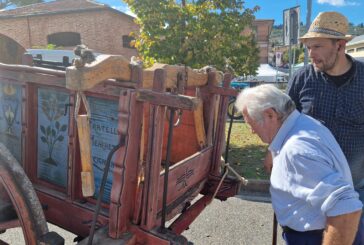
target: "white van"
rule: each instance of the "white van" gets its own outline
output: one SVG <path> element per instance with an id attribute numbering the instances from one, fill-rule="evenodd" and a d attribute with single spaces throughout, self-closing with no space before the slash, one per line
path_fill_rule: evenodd
<path id="1" fill-rule="evenodd" d="M 63 57 L 68 57 L 70 63 L 72 63 L 72 60 L 77 57 L 74 53 L 73 50 L 57 50 L 37 49 L 27 49 L 26 52 L 27 53 L 32 55 L 34 59 L 35 58 L 38 59 L 45 61 L 56 62 L 63 62 Z"/>

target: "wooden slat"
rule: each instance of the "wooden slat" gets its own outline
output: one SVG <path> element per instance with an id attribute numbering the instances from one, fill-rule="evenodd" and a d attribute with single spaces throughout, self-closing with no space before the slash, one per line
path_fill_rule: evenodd
<path id="1" fill-rule="evenodd" d="M 78 134 L 79 143 L 81 159 L 81 164 L 82 168 L 81 175 L 81 179 L 82 193 L 84 197 L 90 197 L 94 195 L 95 191 L 94 175 L 91 156 L 91 148 L 90 127 L 90 123 L 89 118 L 87 114 L 81 115 L 76 115 Z"/>
<path id="2" fill-rule="evenodd" d="M 166 79 L 165 84 L 166 88 L 177 88 L 177 75 L 179 72 L 183 73 L 187 73 L 187 87 L 194 86 L 202 86 L 207 84 L 207 80 L 208 76 L 206 72 L 198 72 L 194 70 L 189 67 L 174 65 L 169 65 L 157 63 L 151 67 L 144 70 L 143 77 L 143 88 L 151 88 L 153 84 L 154 74 L 155 70 L 160 69 L 164 69 L 166 72 Z M 217 83 L 220 81 L 216 80 L 215 82 Z"/>
<path id="3" fill-rule="evenodd" d="M 175 95 L 168 93 L 164 93 L 153 91 L 143 89 L 139 89 L 137 93 L 137 99 L 140 101 L 144 101 L 149 102 L 152 104 L 165 106 L 186 110 L 193 110 L 197 108 L 200 101 L 198 98 L 184 95 Z"/>
<path id="4" fill-rule="evenodd" d="M 14 219 L 14 220 L 7 221 L 5 222 L 1 222 L 0 225 L 0 230 L 5 230 L 13 228 L 20 227 L 21 225 L 20 226 L 20 221 L 18 219 Z"/>
<path id="5" fill-rule="evenodd" d="M 207 143 L 206 134 L 204 123 L 203 112 L 203 104 L 202 102 L 198 104 L 197 109 L 193 112 L 194 118 L 195 128 L 197 140 L 200 147 L 200 149 L 201 149 L 206 146 Z"/>
<path id="6" fill-rule="evenodd" d="M 161 145 L 163 145 L 163 135 L 165 114 L 166 108 L 163 106 L 157 106 L 151 105 L 149 121 L 149 125 L 148 142 L 146 164 L 145 179 L 143 195 L 143 205 L 141 225 L 142 229 L 151 230 L 155 226 L 157 221 L 159 184 L 159 177 L 161 169 L 162 149 Z M 157 70 L 154 79 L 154 90 L 158 91 L 162 91 L 164 88 L 165 75 L 166 75 L 164 70 Z"/>
<path id="7" fill-rule="evenodd" d="M 131 74 L 130 65 L 128 60 L 122 56 L 116 55 L 101 55 L 97 57 L 96 61 L 90 64 L 86 64 L 85 66 L 80 68 L 76 68 L 75 66 L 67 67 L 66 72 L 66 88 L 73 90 L 81 90 L 81 91 L 89 89 L 95 86 L 101 82 L 105 80 L 113 78 L 128 81 L 130 80 Z"/>

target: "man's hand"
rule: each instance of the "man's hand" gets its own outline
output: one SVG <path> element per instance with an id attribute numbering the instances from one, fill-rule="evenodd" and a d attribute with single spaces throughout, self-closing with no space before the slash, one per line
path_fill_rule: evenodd
<path id="1" fill-rule="evenodd" d="M 324 238 L 323 245 L 352 245 L 357 231 L 360 217 L 361 213 L 361 210 L 355 212 L 337 216 L 327 217 L 327 225 L 324 234 Z"/>
<path id="2" fill-rule="evenodd" d="M 273 163 L 272 160 L 272 156 L 270 151 L 268 151 L 264 160 L 264 168 L 267 173 L 271 173 Z"/>

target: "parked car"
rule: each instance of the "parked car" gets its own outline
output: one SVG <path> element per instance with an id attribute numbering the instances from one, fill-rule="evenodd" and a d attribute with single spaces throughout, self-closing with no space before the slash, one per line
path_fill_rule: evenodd
<path id="1" fill-rule="evenodd" d="M 61 50 L 39 49 L 27 49 L 25 54 L 31 54 L 33 58 L 33 65 L 39 67 L 54 69 L 61 70 L 65 70 L 66 68 L 67 67 L 72 65 L 74 59 L 78 57 L 75 55 L 73 50 Z M 101 53 L 97 53 L 93 52 L 96 58 Z"/>
<path id="2" fill-rule="evenodd" d="M 248 81 L 244 80 L 240 77 L 237 77 L 233 79 L 230 85 L 231 87 L 235 89 L 240 90 L 251 87 L 257 86 L 260 82 L 256 81 Z M 243 119 L 243 117 L 241 113 L 236 111 L 236 110 L 234 107 L 236 98 L 234 97 L 232 97 L 229 102 L 228 107 L 228 114 L 229 118 L 236 119 Z"/>

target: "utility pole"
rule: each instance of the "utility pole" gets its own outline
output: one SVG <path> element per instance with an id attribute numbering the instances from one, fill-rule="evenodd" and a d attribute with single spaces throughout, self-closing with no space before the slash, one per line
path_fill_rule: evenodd
<path id="1" fill-rule="evenodd" d="M 306 32 L 307 32 L 311 24 L 311 14 L 312 4 L 312 0 L 307 0 L 307 5 L 306 22 Z M 308 63 L 308 52 L 306 47 L 305 46 L 304 53 L 304 65 L 307 65 Z"/>

